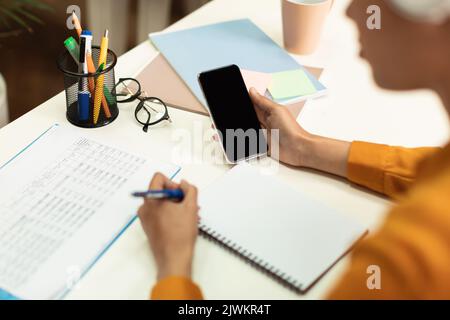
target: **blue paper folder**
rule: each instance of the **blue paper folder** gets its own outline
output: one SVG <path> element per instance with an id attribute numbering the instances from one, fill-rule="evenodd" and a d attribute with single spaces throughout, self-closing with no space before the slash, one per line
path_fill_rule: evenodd
<path id="1" fill-rule="evenodd" d="M 175 32 L 150 34 L 150 39 L 188 86 L 201 103 L 207 105 L 196 77 L 201 72 L 229 65 L 235 64 L 244 69 L 270 73 L 291 70 L 300 68 L 304 70 L 318 91 L 326 89 L 320 82 L 293 59 L 285 50 L 281 48 L 269 37 L 252 22 L 248 19 L 240 19 Z"/>

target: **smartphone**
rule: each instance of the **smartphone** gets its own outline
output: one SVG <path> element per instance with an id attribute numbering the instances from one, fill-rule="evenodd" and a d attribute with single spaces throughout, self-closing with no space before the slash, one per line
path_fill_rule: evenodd
<path id="1" fill-rule="evenodd" d="M 265 135 L 260 125 L 259 121 L 242 76 L 239 67 L 234 65 L 224 67 L 200 73 L 198 79 L 201 88 L 207 102 L 207 106 L 214 125 L 219 134 L 220 141 L 224 151 L 226 159 L 230 163 L 237 163 L 241 161 L 259 157 L 266 155 L 268 149 Z"/>

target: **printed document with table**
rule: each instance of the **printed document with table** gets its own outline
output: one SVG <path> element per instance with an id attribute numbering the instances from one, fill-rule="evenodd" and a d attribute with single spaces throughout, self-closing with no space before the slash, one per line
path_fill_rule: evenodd
<path id="1" fill-rule="evenodd" d="M 172 178 L 180 168 L 169 164 L 160 164 L 89 137 L 78 130 L 55 125 L 9 162 L 0 168 L 0 261 L 0 297 L 10 295 L 18 298 L 33 299 L 50 299 L 62 297 L 70 288 L 67 279 L 74 270 L 83 275 L 98 258 L 135 218 L 138 207 L 142 201 L 131 197 L 131 192 L 138 189 L 146 189 L 151 178 L 156 171 L 160 171 Z"/>

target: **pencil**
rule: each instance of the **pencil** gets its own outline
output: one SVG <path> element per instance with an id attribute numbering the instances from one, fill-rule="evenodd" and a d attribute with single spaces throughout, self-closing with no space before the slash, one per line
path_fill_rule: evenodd
<path id="1" fill-rule="evenodd" d="M 72 21 L 76 30 L 78 37 L 80 37 L 82 32 L 82 28 L 79 20 L 76 14 L 75 15 L 75 11 L 73 11 L 72 14 Z"/>
<path id="2" fill-rule="evenodd" d="M 100 112 L 100 107 L 102 99 L 104 96 L 103 92 L 104 78 L 104 74 L 98 75 L 95 91 L 94 108 L 94 112 L 93 116 L 94 124 L 97 124 Z M 108 40 L 108 30 L 106 30 L 102 39 L 100 49 L 99 65 L 103 64 L 106 65 L 109 38 Z"/>

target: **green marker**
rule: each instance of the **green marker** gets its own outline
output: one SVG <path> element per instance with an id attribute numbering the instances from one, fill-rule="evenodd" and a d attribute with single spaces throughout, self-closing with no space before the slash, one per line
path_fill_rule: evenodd
<path id="1" fill-rule="evenodd" d="M 109 105 L 112 105 L 114 102 L 113 98 L 111 94 L 105 85 L 104 85 L 103 89 L 104 95 Z M 103 71 L 104 69 L 105 64 L 103 62 L 99 67 L 96 72 L 98 73 Z"/>
<path id="2" fill-rule="evenodd" d="M 110 106 L 115 103 L 114 102 L 114 101 L 112 96 L 110 92 L 109 91 L 105 85 L 104 88 L 104 95 L 107 101 Z"/>
<path id="3" fill-rule="evenodd" d="M 64 44 L 66 48 L 76 63 L 79 64 L 79 60 L 80 50 L 79 45 L 73 37 L 68 37 L 64 42 Z"/>
<path id="4" fill-rule="evenodd" d="M 98 68 L 96 71 L 96 73 L 102 72 L 104 68 L 104 63 L 102 63 Z"/>

